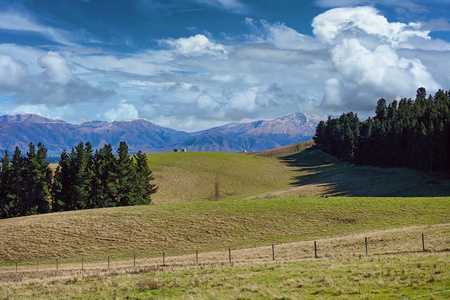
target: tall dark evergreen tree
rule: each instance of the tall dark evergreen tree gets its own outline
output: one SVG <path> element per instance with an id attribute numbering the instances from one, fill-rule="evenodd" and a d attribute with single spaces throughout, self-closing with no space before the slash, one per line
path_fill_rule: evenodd
<path id="1" fill-rule="evenodd" d="M 116 167 L 117 189 L 117 193 L 116 197 L 117 201 L 117 205 L 124 206 L 129 206 L 135 204 L 137 201 L 136 196 L 137 189 L 139 184 L 140 184 L 137 180 L 136 168 L 132 159 L 128 154 L 128 147 L 126 143 L 122 141 L 119 146 L 118 153 L 117 163 Z"/>
<path id="2" fill-rule="evenodd" d="M 43 145 L 39 142 L 37 153 L 33 143 L 29 143 L 29 151 L 27 152 L 27 156 L 24 161 L 24 196 L 20 202 L 20 211 L 21 215 L 31 215 L 41 213 L 46 213 L 50 211 L 50 189 L 52 178 L 52 173 L 48 163 L 44 160 L 47 156 L 47 151 Z"/>
<path id="3" fill-rule="evenodd" d="M 57 168 L 55 172 L 52 187 L 52 211 L 57 212 L 66 210 L 71 199 L 69 186 L 71 185 L 70 172 L 70 166 L 69 157 L 65 149 L 61 154 L 59 163 Z"/>
<path id="4" fill-rule="evenodd" d="M 149 168 L 146 155 L 140 151 L 135 155 L 136 165 L 136 174 L 138 183 L 137 202 L 134 204 L 151 204 L 151 197 L 157 190 L 157 186 L 151 183 L 154 179 L 152 172 Z"/>
<path id="5" fill-rule="evenodd" d="M 24 179 L 25 172 L 25 161 L 21 154 L 20 148 L 16 146 L 11 163 L 10 172 L 10 182 L 8 200 L 7 198 L 8 207 L 6 217 L 14 217 L 22 215 L 20 209 L 21 203 L 25 196 L 25 177 Z"/>
<path id="6" fill-rule="evenodd" d="M 85 208 L 92 208 L 93 206 L 94 200 L 92 199 L 93 191 L 93 187 L 95 179 L 94 163 L 94 159 L 92 146 L 90 142 L 86 142 L 85 145 L 85 150 L 86 164 L 85 171 L 83 176 L 83 180 L 85 183 L 84 192 L 88 194 L 88 196 L 85 200 Z"/>
<path id="7" fill-rule="evenodd" d="M 380 121 L 381 121 L 387 118 L 388 112 L 388 110 L 386 106 L 386 100 L 383 98 L 382 98 L 377 101 L 377 104 L 375 112 L 376 114 L 375 118 Z"/>
<path id="8" fill-rule="evenodd" d="M 80 142 L 72 151 L 70 157 L 70 165 L 72 177 L 72 185 L 71 189 L 72 195 L 71 207 L 67 210 L 77 210 L 84 209 L 88 206 L 90 194 L 91 172 L 89 169 L 91 166 L 90 162 L 91 158 L 91 153 L 86 153 L 86 151 L 83 143 Z"/>
<path id="9" fill-rule="evenodd" d="M 0 178 L 0 218 L 8 218 L 9 214 L 10 206 L 13 205 L 10 198 L 11 190 L 11 165 L 9 159 L 9 155 L 6 150 L 3 157 L 1 161 Z"/>
<path id="10" fill-rule="evenodd" d="M 94 169 L 95 179 L 93 183 L 93 200 L 96 204 L 96 207 L 104 207 L 117 206 L 117 177 L 116 173 L 117 163 L 113 154 L 111 144 L 106 144 L 103 148 L 95 152 L 94 159 Z"/>
<path id="11" fill-rule="evenodd" d="M 324 121 L 320 121 L 318 125 L 317 126 L 315 135 L 313 138 L 314 141 L 317 147 L 321 148 L 325 146 L 328 143 L 325 141 L 326 137 L 326 126 Z"/>

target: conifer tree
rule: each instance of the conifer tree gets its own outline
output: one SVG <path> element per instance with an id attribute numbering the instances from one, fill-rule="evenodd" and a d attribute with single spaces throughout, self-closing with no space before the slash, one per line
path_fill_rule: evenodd
<path id="1" fill-rule="evenodd" d="M 21 215 L 31 215 L 41 213 L 46 213 L 50 211 L 50 189 L 52 178 L 52 172 L 48 164 L 45 160 L 47 155 L 47 151 L 43 145 L 39 142 L 37 153 L 33 143 L 29 143 L 29 150 L 25 159 L 24 170 L 24 196 L 21 200 L 20 205 L 20 211 Z"/>
<path id="2" fill-rule="evenodd" d="M 94 163 L 93 150 L 92 146 L 90 142 L 85 142 L 85 146 L 86 168 L 83 176 L 83 180 L 85 183 L 84 191 L 88 196 L 85 200 L 86 205 L 84 206 L 87 208 L 91 208 L 93 204 L 93 187 L 95 178 L 94 167 Z"/>
<path id="3" fill-rule="evenodd" d="M 11 163 L 10 170 L 10 181 L 8 197 L 7 202 L 10 204 L 5 205 L 5 217 L 14 217 L 22 215 L 20 209 L 20 205 L 24 198 L 24 189 L 25 191 L 24 176 L 25 172 L 24 159 L 21 155 L 21 152 L 18 146 L 16 146 Z M 8 210 L 6 208 L 8 205 Z"/>
<path id="4" fill-rule="evenodd" d="M 140 182 L 137 181 L 137 177 L 135 164 L 131 158 L 128 154 L 128 147 L 126 143 L 122 141 L 119 146 L 119 149 L 117 150 L 118 154 L 116 169 L 117 187 L 117 205 L 124 206 L 128 206 L 132 205 L 137 202 L 138 202 L 136 193 Z"/>
<path id="5" fill-rule="evenodd" d="M 140 151 L 135 155 L 136 165 L 136 172 L 138 183 L 139 189 L 137 195 L 138 202 L 134 204 L 151 204 L 151 195 L 157 192 L 157 186 L 151 183 L 154 179 L 152 172 L 149 168 L 146 155 Z"/>
<path id="6" fill-rule="evenodd" d="M 116 167 L 117 163 L 114 156 L 112 152 L 112 148 L 110 144 L 106 144 L 103 148 L 95 152 L 94 159 L 94 172 L 96 179 L 92 182 L 93 195 L 93 199 L 96 203 L 96 207 L 104 207 L 117 206 L 116 196 L 117 194 L 117 184 Z"/>
<path id="7" fill-rule="evenodd" d="M 316 146 L 319 148 L 321 148 L 326 145 L 326 141 L 324 141 L 326 138 L 326 126 L 324 121 L 320 121 L 318 125 L 317 124 L 316 132 L 313 138 L 314 141 Z"/>
<path id="8" fill-rule="evenodd" d="M 9 153 L 5 150 L 4 155 L 1 161 L 0 178 L 0 218 L 9 218 L 9 211 L 11 203 L 10 199 L 11 179 L 11 165 L 9 159 Z"/>
<path id="9" fill-rule="evenodd" d="M 61 154 L 59 163 L 55 172 L 52 187 L 52 211 L 56 212 L 68 210 L 67 209 L 71 200 L 69 186 L 71 185 L 70 172 L 70 167 L 69 156 L 65 150 Z"/>
<path id="10" fill-rule="evenodd" d="M 81 141 L 72 151 L 70 155 L 69 162 L 70 185 L 68 188 L 70 191 L 70 198 L 69 205 L 66 204 L 67 210 L 78 210 L 87 208 L 89 206 L 92 175 L 92 162 L 91 164 L 92 156 L 92 149 L 89 143 L 86 145 L 87 150 Z"/>

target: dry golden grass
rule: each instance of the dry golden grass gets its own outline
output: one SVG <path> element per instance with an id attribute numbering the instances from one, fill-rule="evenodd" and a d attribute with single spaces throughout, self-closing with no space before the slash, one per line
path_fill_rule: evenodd
<path id="1" fill-rule="evenodd" d="M 48 261 L 52 264 L 58 259 L 62 262 L 81 262 L 81 257 L 90 262 L 105 262 L 109 255 L 114 261 L 129 259 L 135 254 L 139 257 L 160 257 L 163 251 L 169 256 L 195 253 L 195 251 L 208 252 L 231 247 L 235 249 L 259 246 L 361 233 L 370 230 L 382 230 L 415 225 L 430 225 L 449 222 L 450 198 L 314 198 L 306 199 L 293 198 L 289 199 L 235 200 L 100 209 L 70 212 L 0 220 L 0 265 L 17 261 L 34 265 L 37 260 Z"/>
<path id="2" fill-rule="evenodd" d="M 238 153 L 199 152 L 177 153 L 155 153 L 147 154 L 150 167 L 153 171 L 155 182 L 159 187 L 158 191 L 153 197 L 153 204 L 159 204 L 210 201 L 215 199 L 215 182 L 218 175 L 220 179 L 220 190 L 221 200 L 240 199 L 246 198 L 257 199 L 280 197 L 350 196 L 371 196 L 375 197 L 396 196 L 408 197 L 421 196 L 450 196 L 450 180 L 442 180 L 438 185 L 429 185 L 431 177 L 425 174 L 408 170 L 353 166 L 340 162 L 336 159 L 316 150 L 311 149 L 314 142 L 310 141 L 247 155 Z"/>
<path id="3" fill-rule="evenodd" d="M 158 191 L 153 197 L 152 202 L 156 204 L 188 202 L 208 201 L 215 199 L 215 185 L 216 177 L 220 176 L 220 191 L 221 199 L 240 199 L 265 192 L 288 188 L 295 176 L 295 170 L 284 164 L 275 158 L 266 158 L 234 153 L 188 152 L 186 153 L 150 153 L 147 157 L 155 178 L 155 183 L 159 187 Z"/>
<path id="4" fill-rule="evenodd" d="M 409 170 L 354 166 L 343 163 L 317 150 L 310 149 L 313 143 L 311 141 L 265 151 L 248 155 L 234 153 L 158 153 L 148 154 L 149 165 L 154 172 L 155 182 L 159 187 L 159 191 L 154 196 L 154 204 L 193 202 L 213 200 L 215 192 L 215 179 L 219 174 L 221 183 L 221 200 L 249 198 L 258 199 L 281 197 L 349 196 L 366 196 L 379 197 L 450 196 L 450 180 L 441 180 L 440 184 L 429 185 L 431 177 L 426 174 Z"/>
<path id="5" fill-rule="evenodd" d="M 11 299 L 38 298 L 47 299 L 84 299 L 88 298 L 103 299 L 160 299 L 283 299 L 398 299 L 437 293 L 425 299 L 446 299 L 448 295 L 450 275 L 448 268 L 448 255 L 441 252 L 417 253 L 374 255 L 344 258 L 324 258 L 294 262 L 269 262 L 258 264 L 232 264 L 189 266 L 145 267 L 112 270 L 95 273 L 88 272 L 75 274 L 71 277 L 51 277 L 38 280 L 21 280 L 0 285 L 0 297 Z"/>
<path id="6" fill-rule="evenodd" d="M 251 278 L 251 273 L 246 266 L 278 264 L 307 263 L 328 264 L 329 272 L 338 271 L 355 261 L 372 261 L 374 265 L 388 257 L 395 255 L 400 261 L 412 256 L 419 257 L 429 255 L 433 255 L 445 264 L 450 264 L 450 223 L 424 226 L 415 226 L 386 230 L 380 230 L 345 236 L 317 239 L 318 258 L 315 258 L 314 245 L 313 240 L 307 241 L 279 244 L 274 246 L 275 260 L 273 260 L 273 254 L 271 245 L 262 247 L 239 249 L 231 249 L 232 266 L 243 266 L 248 269 L 240 275 L 241 280 Z M 19 264 L 17 273 L 15 264 L 4 265 L 0 267 L 0 295 L 13 284 L 21 290 L 27 286 L 40 285 L 51 285 L 58 281 L 73 284 L 88 278 L 101 278 L 108 281 L 111 276 L 130 276 L 164 271 L 183 273 L 182 270 L 195 269 L 199 268 L 216 272 L 216 268 L 229 265 L 229 253 L 226 248 L 221 251 L 198 253 L 198 264 L 195 252 L 189 255 L 173 256 L 166 256 L 164 266 L 162 257 L 149 258 L 137 257 L 135 265 L 133 258 L 119 261 L 111 259 L 109 267 L 106 259 L 102 262 L 96 262 L 84 261 L 83 270 L 80 262 L 69 262 L 59 261 L 58 270 L 55 261 L 51 263 Z M 365 252 L 364 237 L 368 237 L 368 256 Z M 426 251 L 422 250 L 421 234 L 424 234 Z M 334 278 L 329 274 L 323 274 L 329 279 Z M 382 270 L 390 272 L 385 265 Z M 397 266 L 391 270 L 399 271 Z M 151 283 L 142 281 L 141 285 Z"/>
<path id="7" fill-rule="evenodd" d="M 280 158 L 220 153 L 160 153 L 147 155 L 160 189 L 154 201 L 157 205 L 88 210 L 0 220 L 0 298 L 135 298 L 139 299 L 158 298 L 296 298 L 325 297 L 349 298 L 388 295 L 396 295 L 393 290 L 405 295 L 418 295 L 427 289 L 438 289 L 449 285 L 448 269 L 450 245 L 450 198 L 368 198 L 336 197 L 297 198 L 306 195 L 448 195 L 448 182 L 428 187 L 426 175 L 410 171 L 349 166 L 316 151 L 307 150 Z M 212 201 L 216 175 L 220 174 L 222 201 Z M 270 156 L 283 155 L 293 150 L 296 146 L 264 154 Z M 232 251 L 232 266 L 228 267 L 228 246 Z M 426 252 L 422 252 L 421 233 L 425 235 Z M 314 258 L 314 241 L 317 241 L 319 259 Z M 369 256 L 365 254 L 364 237 L 368 239 Z M 199 250 L 199 265 L 195 264 L 195 250 Z M 275 263 L 272 259 L 272 243 L 275 248 Z M 288 195 L 296 198 L 268 199 Z M 376 292 L 367 292 L 371 286 L 376 286 Z M 252 200 L 239 200 L 246 197 L 261 198 Z M 162 252 L 167 266 L 162 267 Z M 321 274 L 308 272 L 317 268 Z M 138 259 L 134 267 L 133 254 Z M 204 277 L 197 272 L 206 272 Z M 82 256 L 84 264 L 81 271 Z"/>
<path id="8" fill-rule="evenodd" d="M 314 145 L 314 141 L 309 141 L 300 143 L 281 147 L 258 152 L 253 152 L 247 154 L 252 155 L 263 157 L 282 157 L 294 154 L 300 152 L 313 146 Z"/>

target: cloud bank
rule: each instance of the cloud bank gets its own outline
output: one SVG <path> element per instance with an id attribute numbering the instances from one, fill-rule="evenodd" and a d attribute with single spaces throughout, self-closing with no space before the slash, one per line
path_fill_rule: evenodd
<path id="1" fill-rule="evenodd" d="M 43 112 L 46 108 L 59 107 L 59 113 L 69 115 L 82 108 L 84 119 L 122 119 L 145 118 L 158 124 L 190 131 L 234 121 L 271 118 L 295 112 L 338 114 L 352 110 L 363 116 L 372 115 L 376 101 L 381 97 L 392 100 L 399 96 L 412 97 L 418 87 L 424 86 L 430 93 L 449 86 L 450 78 L 448 74 L 450 43 L 430 38 L 430 31 L 437 26 L 446 27 L 444 21 L 429 24 L 390 22 L 375 8 L 366 6 L 332 8 L 312 19 L 313 35 L 304 34 L 280 22 L 242 18 L 250 33 L 233 38 L 224 35 L 219 39 L 206 32 L 184 37 L 157 40 L 158 47 L 145 49 L 132 53 L 117 53 L 96 48 L 63 45 L 49 51 L 34 50 L 16 45 L 0 45 L 0 91 L 19 103 L 24 110 L 38 107 Z M 234 0 L 195 0 L 206 5 L 219 6 L 229 10 L 244 10 L 242 3 Z M 30 30 L 28 23 L 19 18 L 13 25 L 9 25 L 10 30 Z M 346 3 L 352 5 L 364 3 L 356 0 Z M 37 26 L 39 32 L 48 32 Z M 85 109 L 89 103 L 94 109 Z"/>

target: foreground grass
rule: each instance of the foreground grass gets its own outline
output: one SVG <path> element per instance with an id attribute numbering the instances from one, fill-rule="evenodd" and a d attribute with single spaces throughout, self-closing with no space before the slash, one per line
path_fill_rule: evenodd
<path id="1" fill-rule="evenodd" d="M 135 254 L 139 257 L 160 257 L 163 251 L 169 256 L 219 250 L 244 248 L 354 234 L 377 230 L 383 230 L 408 226 L 450 223 L 450 198 L 361 198 L 337 197 L 335 198 L 300 198 L 217 201 L 99 209 L 51 214 L 0 220 L 0 264 L 18 261 L 35 264 L 37 259 L 54 261 L 55 259 L 80 261 L 82 256 L 89 263 L 103 261 L 109 255 L 115 260 L 129 259 Z"/>
<path id="2" fill-rule="evenodd" d="M 438 252 L 450 252 L 450 223 L 430 225 L 413 226 L 367 232 L 342 236 L 319 238 L 312 240 L 301 241 L 256 247 L 235 249 L 219 249 L 215 251 L 190 253 L 184 255 L 172 256 L 166 255 L 163 261 L 162 254 L 158 257 L 128 257 L 122 260 L 113 259 L 108 261 L 106 256 L 103 261 L 95 262 L 84 260 L 83 262 L 64 259 L 49 261 L 36 260 L 32 263 L 17 262 L 5 263 L 0 265 L 0 283 L 26 281 L 54 277 L 69 277 L 82 271 L 84 275 L 101 273 L 105 270 L 113 270 L 117 273 L 137 267 L 142 268 L 161 266 L 182 266 L 222 264 L 233 262 L 238 264 L 261 263 L 276 261 L 285 262 L 308 260 L 315 258 L 339 258 L 372 255 L 401 254 L 409 254 L 415 252 L 422 252 L 425 245 L 425 251 Z M 367 240 L 367 252 L 365 246 L 365 240 Z"/>
<path id="3" fill-rule="evenodd" d="M 398 299 L 424 295 L 442 291 L 447 291 L 424 299 L 447 299 L 450 295 L 450 277 L 448 253 L 411 253 L 396 255 L 379 255 L 358 257 L 328 258 L 298 262 L 234 265 L 208 265 L 185 267 L 172 267 L 136 268 L 119 274 L 115 271 L 92 275 L 81 273 L 69 278 L 53 279 L 34 282 L 21 282 L 0 285 L 0 297 L 11 299 L 33 298 L 38 299 L 109 299 L 113 298 L 130 299 L 241 299 L 358 299 Z"/>

